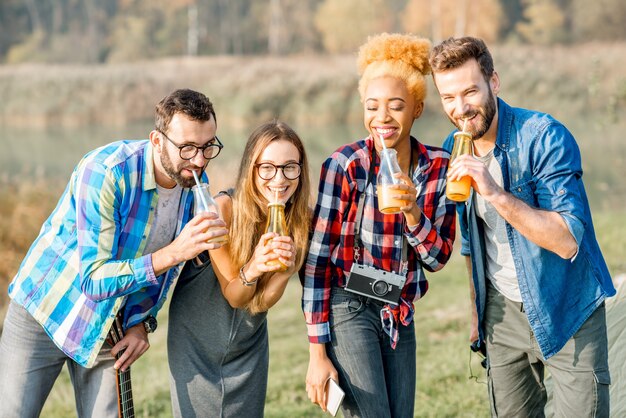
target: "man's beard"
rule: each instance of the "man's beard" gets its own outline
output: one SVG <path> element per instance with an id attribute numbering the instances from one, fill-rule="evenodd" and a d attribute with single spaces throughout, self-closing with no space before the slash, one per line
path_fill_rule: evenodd
<path id="1" fill-rule="evenodd" d="M 477 109 L 471 109 L 459 118 L 454 120 L 449 118 L 454 125 L 460 130 L 463 130 L 463 119 L 470 119 L 476 115 L 480 115 L 477 122 L 478 122 L 474 130 L 471 125 L 467 125 L 466 129 L 471 135 L 473 139 L 477 139 L 481 138 L 485 135 L 492 123 L 496 113 L 497 107 L 494 94 L 490 90 L 489 96 L 483 106 L 481 106 Z"/>
<path id="2" fill-rule="evenodd" d="M 191 164 L 188 160 L 182 163 L 180 168 L 177 170 L 174 166 L 167 150 L 161 153 L 161 163 L 167 175 L 179 185 L 184 188 L 190 188 L 194 186 L 195 182 L 194 178 L 189 178 L 182 176 L 181 172 L 183 168 L 187 168 L 192 170 L 197 168 L 191 165 L 187 167 L 183 167 L 186 163 Z"/>

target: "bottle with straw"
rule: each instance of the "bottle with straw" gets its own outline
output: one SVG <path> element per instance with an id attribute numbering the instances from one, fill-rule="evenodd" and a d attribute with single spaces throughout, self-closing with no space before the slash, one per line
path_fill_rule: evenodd
<path id="1" fill-rule="evenodd" d="M 473 147 L 472 136 L 466 129 L 467 120 L 464 118 L 463 126 L 463 130 L 459 131 L 454 134 L 454 143 L 449 162 L 449 166 L 458 157 L 462 155 L 473 155 Z M 453 181 L 447 181 L 446 190 L 446 194 L 447 198 L 453 201 L 460 202 L 466 201 L 469 198 L 471 186 L 471 177 L 465 176 L 460 179 Z"/>
<path id="2" fill-rule="evenodd" d="M 402 191 L 390 188 L 390 186 L 401 183 L 394 175 L 401 172 L 397 158 L 397 153 L 395 149 L 388 149 L 385 144 L 384 139 L 381 134 L 380 141 L 382 145 L 381 158 L 381 162 L 377 178 L 378 209 L 385 214 L 390 214 L 399 213 L 401 207 L 405 205 L 404 201 L 391 197 L 395 194 L 401 194 Z"/>
<path id="3" fill-rule="evenodd" d="M 274 201 L 268 204 L 268 216 L 266 228 L 266 233 L 273 232 L 284 237 L 288 235 L 284 210 L 285 208 L 285 204 L 279 201 L 277 191 L 275 194 Z M 279 265 L 282 267 L 277 271 L 286 271 L 288 267 L 278 260 L 272 260 L 265 263 L 268 265 Z"/>
<path id="4" fill-rule="evenodd" d="M 197 214 L 201 212 L 212 212 L 217 214 L 220 219 L 223 219 L 219 210 L 219 208 L 210 191 L 209 183 L 202 183 L 195 170 L 193 172 L 196 185 L 191 188 L 194 194 L 194 214 Z M 213 238 L 207 242 L 216 243 L 224 243 L 228 241 L 228 236 L 226 235 Z"/>

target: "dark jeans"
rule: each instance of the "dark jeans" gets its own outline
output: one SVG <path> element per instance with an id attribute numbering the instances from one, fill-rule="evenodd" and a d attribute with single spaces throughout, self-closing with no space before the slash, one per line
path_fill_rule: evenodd
<path id="1" fill-rule="evenodd" d="M 416 379 L 416 341 L 413 321 L 407 326 L 399 325 L 400 338 L 395 350 L 391 348 L 389 338 L 383 330 L 380 318 L 380 311 L 384 303 L 351 293 L 339 288 L 332 288 L 331 300 L 330 322 L 332 342 L 327 345 L 328 354 L 339 374 L 339 383 L 346 393 L 342 406 L 342 411 L 345 417 L 370 417 L 375 418 L 394 417 L 413 417 Z"/>

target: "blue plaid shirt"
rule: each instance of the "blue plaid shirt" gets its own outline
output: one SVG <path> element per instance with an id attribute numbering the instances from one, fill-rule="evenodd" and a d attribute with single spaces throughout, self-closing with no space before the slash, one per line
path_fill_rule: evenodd
<path id="1" fill-rule="evenodd" d="M 79 364 L 86 367 L 92 366 L 119 309 L 123 306 L 125 326 L 130 327 L 140 322 L 150 314 L 155 314 L 165 301 L 167 291 L 178 276 L 182 265 L 176 266 L 156 278 L 153 268 L 151 254 L 143 254 L 153 221 L 154 212 L 158 199 L 154 171 L 152 146 L 148 140 L 115 142 L 90 152 L 77 165 L 61 198 L 29 250 L 9 288 L 10 297 L 25 308 L 41 325 L 58 347 Z M 177 236 L 189 219 L 191 212 L 192 194 L 185 188 L 181 196 L 176 234 Z"/>

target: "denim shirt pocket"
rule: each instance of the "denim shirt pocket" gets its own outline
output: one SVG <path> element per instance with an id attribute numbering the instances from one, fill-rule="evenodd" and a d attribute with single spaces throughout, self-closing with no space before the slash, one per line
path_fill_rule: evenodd
<path id="1" fill-rule="evenodd" d="M 535 182 L 532 179 L 530 180 L 523 179 L 523 180 L 515 184 L 510 186 L 510 193 L 515 197 L 523 201 L 529 205 L 533 207 L 537 207 L 538 205 L 537 199 L 535 194 L 536 186 Z"/>

